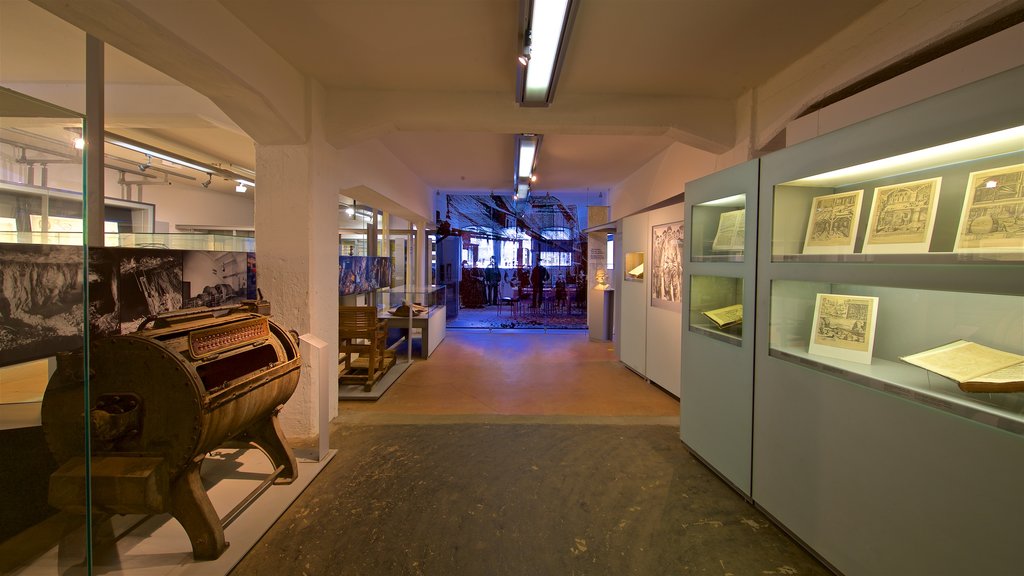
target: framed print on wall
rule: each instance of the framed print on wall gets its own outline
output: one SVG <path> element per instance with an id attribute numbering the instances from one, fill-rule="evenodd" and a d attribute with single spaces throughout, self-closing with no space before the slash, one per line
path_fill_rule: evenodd
<path id="1" fill-rule="evenodd" d="M 863 190 L 856 190 L 813 198 L 803 250 L 803 254 L 853 254 L 855 243 Z"/>
<path id="2" fill-rule="evenodd" d="M 862 253 L 921 253 L 928 252 L 933 230 L 942 177 L 938 177 L 874 188 L 868 225 Z"/>

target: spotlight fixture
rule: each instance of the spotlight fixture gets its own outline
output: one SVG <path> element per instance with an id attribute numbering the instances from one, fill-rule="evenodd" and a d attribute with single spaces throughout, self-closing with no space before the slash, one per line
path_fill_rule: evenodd
<path id="1" fill-rule="evenodd" d="M 567 49 L 569 36 L 580 0 L 520 0 L 519 23 L 519 35 L 523 48 L 518 60 L 521 65 L 517 69 L 517 89 L 516 100 L 522 106 L 546 106 L 550 104 Z"/>
<path id="2" fill-rule="evenodd" d="M 247 191 L 249 187 L 255 187 L 254 182 L 248 180 L 242 179 L 236 179 L 237 184 L 235 188 L 235 192 L 243 193 Z"/>
<path id="3" fill-rule="evenodd" d="M 346 214 L 349 216 L 354 216 L 355 212 L 354 206 L 350 206 L 346 208 Z"/>
<path id="4" fill-rule="evenodd" d="M 81 136 L 74 138 L 73 143 L 74 148 L 78 150 L 83 150 L 85 147 L 85 140 Z"/>
<path id="5" fill-rule="evenodd" d="M 518 61 L 520 65 L 524 67 L 528 65 L 530 60 L 531 54 L 531 42 L 530 33 L 528 29 L 525 33 L 524 45 L 523 49 L 521 53 L 518 57 Z"/>
<path id="6" fill-rule="evenodd" d="M 207 180 L 200 184 L 205 188 L 208 188 L 212 182 L 212 174 L 208 174 Z"/>

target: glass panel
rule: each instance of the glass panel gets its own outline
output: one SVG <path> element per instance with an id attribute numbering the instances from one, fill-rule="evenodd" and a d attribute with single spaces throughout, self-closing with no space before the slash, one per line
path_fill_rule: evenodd
<path id="1" fill-rule="evenodd" d="M 835 261 L 912 263 L 1024 261 L 1024 125 L 1013 128 L 775 185 L 772 254 L 773 261 Z"/>
<path id="2" fill-rule="evenodd" d="M 701 276 L 695 275 L 691 277 L 690 296 L 690 310 L 689 327 L 690 331 L 700 333 L 738 346 L 742 345 L 743 327 L 743 278 L 716 276 Z"/>
<path id="3" fill-rule="evenodd" d="M 30 2 L 0 2 L 0 111 L 0 296 L 0 518 L 0 571 L 4 573 L 61 574 L 74 570 L 91 571 L 90 520 L 85 499 L 92 481 L 86 470 L 89 421 L 85 404 L 89 382 L 82 347 L 89 326 L 82 216 L 84 153 L 74 145 L 84 128 L 82 116 L 72 111 L 85 109 L 85 35 Z M 58 363 L 55 355 L 70 354 Z"/>
<path id="4" fill-rule="evenodd" d="M 1016 355 L 1024 354 L 1024 300 L 1023 296 L 908 289 L 837 283 L 775 280 L 771 288 L 770 354 L 832 375 L 916 400 L 929 405 L 1024 435 L 1024 392 L 969 392 L 955 380 L 906 362 L 902 358 L 962 340 Z"/>
<path id="5" fill-rule="evenodd" d="M 746 210 L 745 212 L 746 196 L 742 194 L 694 205 L 690 222 L 691 246 L 691 261 L 697 262 L 708 261 L 725 261 L 742 262 L 744 257 Z"/>

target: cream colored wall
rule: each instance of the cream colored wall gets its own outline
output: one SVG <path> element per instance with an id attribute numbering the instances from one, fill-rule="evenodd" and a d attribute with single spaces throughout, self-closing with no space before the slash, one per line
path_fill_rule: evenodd
<path id="1" fill-rule="evenodd" d="M 235 196 L 220 192 L 212 192 L 193 182 L 172 177 L 169 185 L 154 184 L 143 187 L 141 201 L 138 195 L 138 188 L 133 185 L 130 199 L 156 205 L 154 232 L 182 232 L 175 227 L 180 224 L 207 225 L 217 228 L 226 228 L 251 229 L 254 225 L 254 208 L 252 192 Z M 119 173 L 108 168 L 105 172 L 104 191 L 106 197 L 121 198 L 121 186 L 117 183 Z M 141 180 L 139 176 L 127 175 L 129 181 Z"/>
<path id="2" fill-rule="evenodd" d="M 684 192 L 684 183 L 715 171 L 717 164 L 717 157 L 710 153 L 699 150 L 683 144 L 674 143 L 612 189 L 609 195 L 612 220 L 616 220 Z"/>
<path id="3" fill-rule="evenodd" d="M 420 179 L 379 141 L 372 140 L 345 148 L 337 153 L 336 160 L 340 176 L 339 191 L 356 188 L 364 187 L 377 194 L 406 211 L 402 216 L 410 220 L 425 220 L 433 222 L 432 193 Z M 367 199 L 369 205 L 381 204 Z M 380 206 L 386 210 L 391 207 Z"/>
<path id="4" fill-rule="evenodd" d="M 1024 24 L 1020 24 L 961 49 L 851 97 L 791 122 L 786 127 L 786 145 L 792 145 L 952 89 L 1019 66 L 1024 66 Z"/>

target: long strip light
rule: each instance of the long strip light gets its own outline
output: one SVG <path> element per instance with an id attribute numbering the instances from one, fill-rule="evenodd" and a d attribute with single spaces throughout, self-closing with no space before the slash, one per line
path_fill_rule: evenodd
<path id="1" fill-rule="evenodd" d="M 255 183 L 251 177 L 244 177 L 234 171 L 203 164 L 183 158 L 161 149 L 109 132 L 105 132 L 104 137 L 105 142 L 142 154 L 148 157 L 160 159 L 175 165 L 195 170 L 208 175 L 221 177 L 237 181 L 236 191 L 241 192 L 247 191 L 242 187 L 255 188 Z"/>
<path id="2" fill-rule="evenodd" d="M 517 100 L 521 105 L 534 106 L 546 106 L 551 102 L 559 71 L 567 48 L 569 35 L 579 0 L 521 0 L 520 14 L 522 49 L 517 58 L 519 62 L 519 71 L 517 79 Z"/>
<path id="3" fill-rule="evenodd" d="M 535 170 L 542 136 L 537 134 L 517 134 L 515 139 L 514 175 L 513 188 L 517 200 L 525 199 L 529 193 L 532 182 L 536 181 Z"/>
<path id="4" fill-rule="evenodd" d="M 208 174 L 214 174 L 213 168 L 201 166 L 165 153 L 153 150 L 130 142 L 115 138 L 107 137 L 106 141 L 117 146 L 137 152 L 145 155 L 164 160 L 168 162 L 202 172 Z"/>
<path id="5" fill-rule="evenodd" d="M 873 161 L 796 180 L 787 184 L 796 185 L 823 186 L 835 186 L 874 179 L 883 174 L 912 172 L 926 168 L 959 161 L 966 157 L 987 157 L 1011 153 L 1018 153 L 1024 149 L 1024 125 L 1007 129 Z"/>

